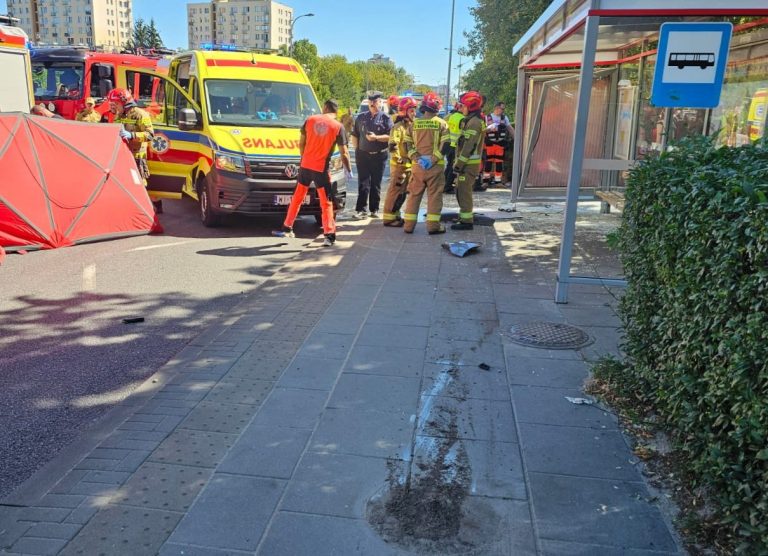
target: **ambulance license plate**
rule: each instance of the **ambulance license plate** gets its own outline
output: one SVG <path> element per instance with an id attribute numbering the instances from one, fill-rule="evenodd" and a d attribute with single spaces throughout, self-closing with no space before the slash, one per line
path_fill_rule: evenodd
<path id="1" fill-rule="evenodd" d="M 274 195 L 274 205 L 290 205 L 292 199 L 292 195 Z M 306 195 L 302 204 L 306 205 L 310 204 L 310 199 L 309 195 Z"/>

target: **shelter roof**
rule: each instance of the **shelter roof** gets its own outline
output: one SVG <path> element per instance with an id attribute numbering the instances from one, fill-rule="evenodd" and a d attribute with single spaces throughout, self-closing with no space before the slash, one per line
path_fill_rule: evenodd
<path id="1" fill-rule="evenodd" d="M 721 0 L 554 0 L 545 11 L 516 44 L 512 53 L 520 56 L 520 66 L 527 68 L 544 68 L 578 66 L 582 61 L 584 24 L 589 15 L 601 16 L 595 63 L 617 63 L 622 59 L 625 51 L 645 39 L 655 38 L 662 23 L 670 21 L 698 21 L 721 20 L 725 17 L 738 16 L 768 16 L 768 3 L 764 0 L 733 0 L 726 8 Z"/>

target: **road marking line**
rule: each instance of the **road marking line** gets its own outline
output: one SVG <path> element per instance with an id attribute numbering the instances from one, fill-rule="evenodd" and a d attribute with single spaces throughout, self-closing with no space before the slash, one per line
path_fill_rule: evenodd
<path id="1" fill-rule="evenodd" d="M 87 266 L 83 269 L 82 278 L 82 289 L 85 291 L 91 291 L 95 289 L 96 264 L 92 264 Z"/>
<path id="2" fill-rule="evenodd" d="M 139 247 L 128 250 L 127 252 L 133 252 L 150 250 L 155 249 L 180 245 L 190 243 L 197 240 L 192 240 L 188 241 L 184 241 L 171 243 L 161 244 L 149 246 Z"/>

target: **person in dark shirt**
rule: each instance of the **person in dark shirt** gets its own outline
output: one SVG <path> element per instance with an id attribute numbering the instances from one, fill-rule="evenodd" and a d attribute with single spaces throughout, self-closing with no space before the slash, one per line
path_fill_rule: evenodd
<path id="1" fill-rule="evenodd" d="M 363 218 L 369 215 L 366 209 L 370 210 L 370 216 L 374 218 L 378 216 L 381 192 L 381 183 L 387 161 L 389 136 L 393 125 L 389 115 L 380 110 L 379 100 L 382 96 L 382 92 L 372 91 L 368 93 L 369 107 L 369 112 L 361 114 L 357 117 L 351 134 L 352 144 L 355 149 L 355 160 L 358 171 L 358 196 L 356 206 L 356 217 Z"/>

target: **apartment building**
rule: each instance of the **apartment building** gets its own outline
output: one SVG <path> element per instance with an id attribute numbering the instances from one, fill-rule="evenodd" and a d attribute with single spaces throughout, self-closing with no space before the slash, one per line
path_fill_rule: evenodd
<path id="1" fill-rule="evenodd" d="M 19 24 L 35 43 L 51 45 L 81 45 L 95 47 L 102 47 L 107 50 L 117 50 L 130 39 L 133 25 L 132 0 L 7 0 L 8 11 L 9 15 L 19 19 Z"/>
<path id="2" fill-rule="evenodd" d="M 291 22 L 293 17 L 293 8 L 271 0 L 214 0 L 209 2 L 187 4 L 189 48 L 199 48 L 203 44 L 233 45 L 244 48 L 267 49 L 277 49 L 282 45 L 288 45 L 290 41 Z"/>

